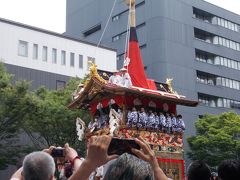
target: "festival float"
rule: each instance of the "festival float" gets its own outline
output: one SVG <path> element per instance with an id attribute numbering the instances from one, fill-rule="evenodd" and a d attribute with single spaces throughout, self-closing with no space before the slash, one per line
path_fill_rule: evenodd
<path id="1" fill-rule="evenodd" d="M 88 138 L 94 135 L 108 135 L 123 139 L 131 139 L 140 136 L 148 143 L 155 153 L 161 167 L 168 177 L 176 180 L 180 180 L 184 179 L 184 164 L 183 135 L 185 128 L 183 115 L 177 114 L 176 106 L 180 105 L 193 107 L 197 106 L 198 102 L 190 100 L 174 91 L 172 85 L 172 79 L 167 79 L 165 83 L 160 83 L 150 79 L 147 79 L 142 61 L 137 37 L 135 21 L 135 0 L 125 0 L 129 8 L 129 26 L 127 33 L 129 39 L 124 62 L 123 68 L 115 72 L 107 72 L 102 70 L 98 70 L 96 64 L 89 62 L 90 66 L 89 73 L 84 83 L 79 85 L 77 92 L 73 96 L 73 100 L 68 107 L 74 109 L 83 109 L 88 111 L 91 115 L 91 120 L 87 126 L 83 120 L 78 117 L 76 122 L 79 140 L 81 140 L 85 137 Z"/>

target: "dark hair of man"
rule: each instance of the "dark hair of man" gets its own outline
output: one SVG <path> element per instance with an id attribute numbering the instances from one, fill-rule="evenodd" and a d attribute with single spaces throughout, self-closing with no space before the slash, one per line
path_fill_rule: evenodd
<path id="1" fill-rule="evenodd" d="M 118 159 L 110 165 L 108 169 L 104 178 L 104 180 L 149 180 L 153 180 L 152 171 L 149 163 L 146 162 L 132 155 L 126 153 L 118 157 Z"/>
<path id="2" fill-rule="evenodd" d="M 192 162 L 189 166 L 188 168 L 187 177 L 188 175 L 188 180 L 210 180 L 211 174 L 210 168 L 208 166 L 205 162 L 197 160 L 197 161 Z"/>
<path id="3" fill-rule="evenodd" d="M 240 179 L 240 161 L 236 160 L 225 160 L 221 162 L 218 168 L 218 177 L 222 180 L 235 180 Z"/>

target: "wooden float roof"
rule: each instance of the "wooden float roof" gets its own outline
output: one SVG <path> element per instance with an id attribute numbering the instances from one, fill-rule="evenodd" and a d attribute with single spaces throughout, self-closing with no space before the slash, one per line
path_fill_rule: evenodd
<path id="1" fill-rule="evenodd" d="M 90 105 L 94 103 L 99 102 L 103 99 L 109 98 L 109 99 L 115 96 L 126 96 L 124 97 L 131 96 L 145 98 L 149 99 L 153 101 L 160 101 L 168 103 L 174 103 L 174 104 L 187 106 L 194 107 L 198 105 L 198 102 L 196 101 L 186 99 L 184 96 L 179 95 L 163 91 L 155 91 L 136 87 L 128 88 L 122 87 L 112 84 L 107 83 L 107 81 L 102 78 L 100 79 L 98 74 L 98 78 L 97 76 L 90 76 L 90 79 L 86 84 L 83 91 L 80 93 L 78 97 L 71 102 L 68 106 L 69 108 L 78 109 L 87 109 Z"/>

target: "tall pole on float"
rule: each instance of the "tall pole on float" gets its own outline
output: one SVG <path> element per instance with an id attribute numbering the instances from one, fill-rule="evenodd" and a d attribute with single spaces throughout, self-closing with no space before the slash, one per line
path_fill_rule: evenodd
<path id="1" fill-rule="evenodd" d="M 129 7 L 130 5 L 130 27 L 136 27 L 136 23 L 135 12 L 135 0 L 125 0 L 125 2 Z"/>
<path id="2" fill-rule="evenodd" d="M 127 29 L 126 37 L 125 52 L 125 57 L 123 65 L 124 66 L 127 68 L 127 72 L 128 70 L 128 66 L 130 62 L 129 55 L 129 48 L 130 34 L 130 30 L 131 28 L 135 28 L 136 27 L 136 23 L 135 6 L 135 0 L 124 0 L 125 3 L 129 8 L 128 22 Z"/>

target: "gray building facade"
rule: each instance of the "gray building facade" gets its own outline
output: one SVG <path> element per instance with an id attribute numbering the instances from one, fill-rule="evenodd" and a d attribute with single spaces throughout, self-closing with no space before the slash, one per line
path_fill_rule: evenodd
<path id="1" fill-rule="evenodd" d="M 190 99 L 199 100 L 200 104 L 195 108 L 191 108 L 179 106 L 177 112 L 183 114 L 187 129 L 185 135 L 188 136 L 195 133 L 194 123 L 196 119 L 206 113 L 217 114 L 227 111 L 234 111 L 240 114 L 240 16 L 231 12 L 204 1 L 200 0 L 136 0 L 136 22 L 139 44 L 146 73 L 148 77 L 161 82 L 165 82 L 167 78 L 174 78 L 173 86 L 176 91 Z M 104 0 L 67 0 L 66 33 L 67 35 L 83 39 L 92 42 L 98 42 L 108 18 L 114 1 Z M 111 19 L 101 43 L 117 50 L 118 69 L 122 67 L 127 24 L 128 8 L 123 2 L 119 0 L 116 4 Z"/>

